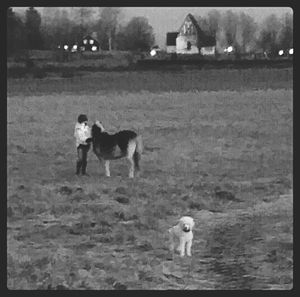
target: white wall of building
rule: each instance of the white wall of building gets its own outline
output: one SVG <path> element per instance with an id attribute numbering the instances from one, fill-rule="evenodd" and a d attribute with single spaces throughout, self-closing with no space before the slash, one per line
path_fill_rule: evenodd
<path id="1" fill-rule="evenodd" d="M 167 46 L 166 50 L 168 54 L 169 53 L 176 53 L 176 45 L 172 46 Z"/>
<path id="2" fill-rule="evenodd" d="M 203 47 L 200 49 L 200 53 L 203 55 L 215 55 L 216 46 L 215 48 L 215 46 L 210 46 L 212 47 Z"/>
<path id="3" fill-rule="evenodd" d="M 176 39 L 176 53 L 181 54 L 198 54 L 199 52 L 199 50 L 195 43 L 196 42 L 191 41 L 191 48 L 189 51 L 187 48 L 187 43 L 189 40 L 184 36 L 178 36 Z"/>

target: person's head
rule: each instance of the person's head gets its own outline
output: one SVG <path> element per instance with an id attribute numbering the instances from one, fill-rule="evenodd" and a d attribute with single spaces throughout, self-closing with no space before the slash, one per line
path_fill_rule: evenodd
<path id="1" fill-rule="evenodd" d="M 78 117 L 78 123 L 83 123 L 88 121 L 88 119 L 86 115 L 84 114 L 80 114 Z"/>

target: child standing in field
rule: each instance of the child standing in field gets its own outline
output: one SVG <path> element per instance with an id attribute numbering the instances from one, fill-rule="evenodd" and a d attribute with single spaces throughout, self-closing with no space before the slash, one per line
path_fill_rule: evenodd
<path id="1" fill-rule="evenodd" d="M 91 136 L 91 130 L 89 126 L 88 125 L 88 119 L 86 115 L 85 114 L 81 114 L 78 116 L 78 120 L 75 126 L 74 137 L 75 135 L 76 141 L 77 155 L 78 157 L 76 167 L 76 175 L 79 175 L 81 170 L 82 174 L 82 175 L 86 175 L 87 159 L 87 154 L 90 148 Z"/>

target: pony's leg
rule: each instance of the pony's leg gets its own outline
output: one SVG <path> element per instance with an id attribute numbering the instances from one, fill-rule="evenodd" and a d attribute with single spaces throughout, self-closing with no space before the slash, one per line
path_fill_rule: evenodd
<path id="1" fill-rule="evenodd" d="M 130 158 L 129 156 L 128 159 L 130 162 L 129 177 L 129 178 L 133 178 L 134 176 L 134 161 L 132 157 Z"/>
<path id="2" fill-rule="evenodd" d="M 109 160 L 105 160 L 105 172 L 107 177 L 110 177 L 110 169 L 109 165 L 109 163 L 110 165 Z"/>
<path id="3" fill-rule="evenodd" d="M 101 157 L 96 154 L 97 157 L 100 163 L 100 170 L 101 168 L 103 159 Z"/>
<path id="4" fill-rule="evenodd" d="M 127 157 L 130 162 L 129 177 L 129 178 L 133 178 L 134 176 L 134 161 L 133 157 L 136 147 L 136 143 L 132 141 L 130 143 L 129 141 L 127 152 Z"/>

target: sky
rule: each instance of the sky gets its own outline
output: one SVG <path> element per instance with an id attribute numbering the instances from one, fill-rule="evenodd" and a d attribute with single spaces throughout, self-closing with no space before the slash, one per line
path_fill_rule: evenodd
<path id="1" fill-rule="evenodd" d="M 287 12 L 292 13 L 292 9 L 288 7 L 122 7 L 122 22 L 127 23 L 132 17 L 143 16 L 147 18 L 154 31 L 156 44 L 163 48 L 165 47 L 166 37 L 166 32 L 178 31 L 186 15 L 190 13 L 196 16 L 205 16 L 210 10 L 215 9 L 223 12 L 227 10 L 231 10 L 234 12 L 244 12 L 254 18 L 257 23 L 261 22 L 264 18 L 273 13 L 277 16 L 280 16 Z M 48 9 L 41 7 L 34 7 L 43 14 Z M 27 8 L 13 8 L 17 11 L 21 11 Z M 98 7 L 94 9 L 98 11 Z"/>

